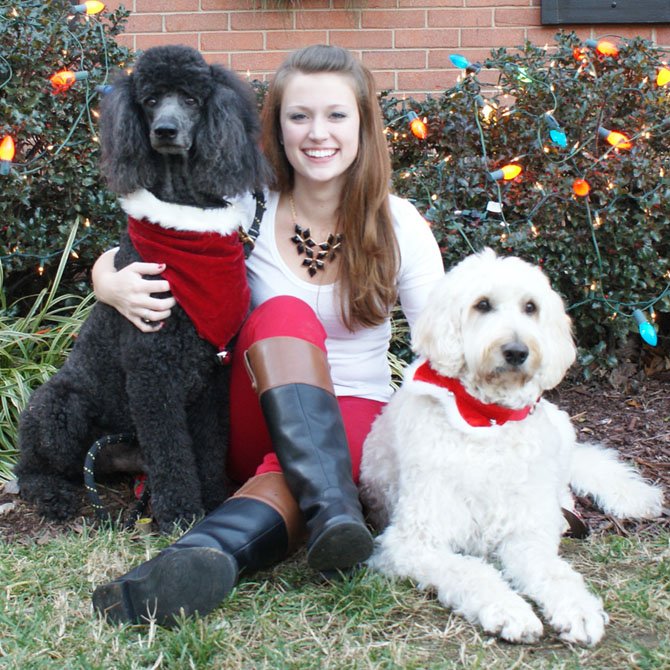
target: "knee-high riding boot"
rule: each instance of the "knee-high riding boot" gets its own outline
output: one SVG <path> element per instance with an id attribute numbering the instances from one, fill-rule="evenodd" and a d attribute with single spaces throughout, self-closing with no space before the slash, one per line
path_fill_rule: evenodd
<path id="1" fill-rule="evenodd" d="M 256 341 L 245 353 L 246 364 L 257 392 L 275 451 L 287 482 L 303 513 L 309 533 L 307 558 L 310 566 L 321 571 L 348 568 L 367 559 L 372 552 L 373 541 L 364 521 L 356 487 L 353 481 L 351 460 L 345 431 L 338 403 L 335 396 L 325 353 L 316 346 L 302 339 L 290 337 L 275 337 Z"/>
<path id="2" fill-rule="evenodd" d="M 267 567 L 281 560 L 294 550 L 304 533 L 302 515 L 281 473 L 266 473 L 252 478 L 231 497 L 178 540 L 155 557 L 109 583 L 100 586 L 93 592 L 93 604 L 96 611 L 115 623 L 122 622 L 141 623 L 153 618 L 161 625 L 171 626 L 179 615 L 207 614 L 224 599 L 236 584 L 240 573 Z"/>

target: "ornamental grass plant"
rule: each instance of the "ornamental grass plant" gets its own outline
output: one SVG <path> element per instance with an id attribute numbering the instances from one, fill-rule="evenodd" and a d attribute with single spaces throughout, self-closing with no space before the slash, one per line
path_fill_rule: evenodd
<path id="1" fill-rule="evenodd" d="M 74 225 L 67 239 L 65 249 L 55 272 L 54 282 L 33 298 L 24 302 L 29 302 L 30 306 L 26 308 L 25 304 L 19 309 L 14 305 L 8 305 L 4 289 L 2 271 L 0 266 L 0 479 L 8 479 L 16 456 L 16 436 L 19 414 L 26 405 L 31 392 L 46 381 L 62 366 L 78 332 L 93 303 L 93 295 L 83 298 L 78 295 L 59 293 L 59 287 L 78 227 Z"/>

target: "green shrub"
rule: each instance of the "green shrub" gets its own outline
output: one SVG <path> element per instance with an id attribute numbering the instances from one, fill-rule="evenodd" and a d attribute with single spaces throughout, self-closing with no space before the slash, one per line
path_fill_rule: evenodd
<path id="1" fill-rule="evenodd" d="M 101 182 L 98 169 L 99 153 L 96 140 L 95 111 L 100 95 L 96 88 L 107 83 L 111 71 L 127 62 L 130 52 L 116 43 L 114 38 L 121 32 L 128 12 L 120 10 L 95 17 L 71 16 L 72 1 L 26 0 L 0 4 L 0 138 L 11 134 L 17 147 L 14 164 L 8 175 L 0 175 L 0 221 L 3 229 L 0 238 L 0 257 L 4 271 L 6 292 L 12 300 L 37 291 L 52 280 L 69 231 L 78 217 L 91 222 L 89 227 L 81 226 L 79 238 L 74 242 L 73 251 L 78 257 L 72 259 L 62 283 L 62 290 L 71 288 L 76 277 L 89 267 L 102 248 L 118 239 L 119 212 L 114 198 Z M 53 93 L 49 77 L 63 69 L 88 72 L 88 79 L 77 81 L 67 92 Z"/>
<path id="2" fill-rule="evenodd" d="M 634 309 L 669 311 L 670 203 L 670 86 L 660 87 L 655 82 L 664 52 L 641 38 L 621 41 L 617 57 L 601 57 L 572 34 L 559 34 L 555 49 L 540 48 L 528 43 L 517 50 L 497 49 L 481 64 L 472 64 L 460 82 L 439 96 L 419 101 L 382 95 L 393 160 L 395 190 L 414 201 L 431 222 L 448 268 L 472 251 L 488 245 L 503 254 L 515 254 L 542 265 L 558 291 L 565 297 L 576 326 L 577 340 L 584 352 L 609 352 L 611 364 L 619 341 L 636 325 L 631 316 Z M 614 149 L 598 133 L 600 127 L 626 134 L 633 140 L 631 150 Z M 521 175 L 509 182 L 494 181 L 488 174 L 512 161 L 523 167 Z M 424 141 L 413 136 L 407 125 L 410 110 L 427 120 L 428 134 Z M 592 188 L 587 198 L 574 196 L 572 188 L 574 179 L 585 179 Z M 551 130 L 563 131 L 567 141 L 565 148 L 551 140 Z M 578 61 L 573 49 L 582 49 Z M 485 103 L 493 108 L 486 117 Z M 502 203 L 502 213 L 492 211 Z"/>

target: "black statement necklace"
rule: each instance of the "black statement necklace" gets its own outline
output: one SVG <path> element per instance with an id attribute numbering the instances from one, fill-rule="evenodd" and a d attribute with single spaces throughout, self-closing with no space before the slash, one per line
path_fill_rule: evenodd
<path id="1" fill-rule="evenodd" d="M 297 221 L 297 216 L 293 194 L 289 194 L 289 201 L 294 229 L 295 234 L 291 237 L 291 241 L 296 245 L 298 255 L 303 255 L 307 256 L 302 260 L 302 265 L 307 267 L 307 271 L 310 277 L 314 276 L 318 270 L 324 270 L 326 261 L 332 262 L 335 258 L 338 251 L 340 251 L 343 240 L 343 234 L 330 234 L 325 242 L 317 243 L 311 236 L 310 228 L 302 228 Z"/>

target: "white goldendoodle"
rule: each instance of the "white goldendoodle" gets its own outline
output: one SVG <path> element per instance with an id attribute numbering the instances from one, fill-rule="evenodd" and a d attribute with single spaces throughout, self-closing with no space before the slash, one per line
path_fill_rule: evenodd
<path id="1" fill-rule="evenodd" d="M 420 357 L 406 372 L 404 383 L 376 421 L 364 447 L 361 477 L 362 497 L 380 530 L 370 565 L 385 574 L 412 578 L 423 588 L 435 589 L 439 601 L 491 633 L 513 642 L 536 642 L 544 627 L 524 595 L 537 604 L 548 622 L 564 641 L 592 646 L 602 638 L 607 617 L 600 599 L 588 590 L 581 575 L 557 555 L 565 523 L 561 508 L 572 508 L 570 488 L 580 495 L 591 495 L 606 513 L 621 517 L 657 517 L 662 511 L 663 491 L 644 482 L 632 468 L 618 461 L 615 452 L 594 444 L 578 444 L 568 415 L 540 396 L 559 383 L 576 356 L 569 321 L 561 299 L 539 269 L 517 258 L 499 258 L 489 249 L 464 259 L 439 282 L 414 330 L 412 347 Z"/>

